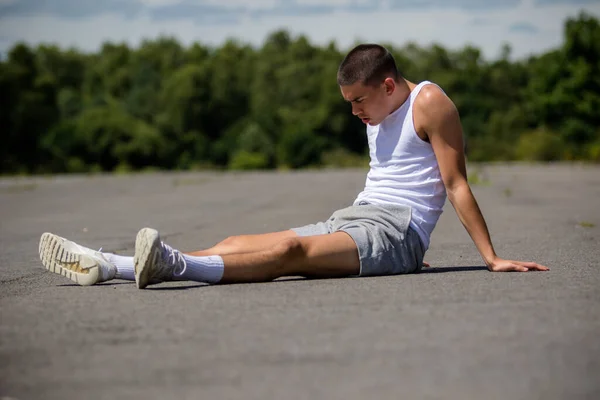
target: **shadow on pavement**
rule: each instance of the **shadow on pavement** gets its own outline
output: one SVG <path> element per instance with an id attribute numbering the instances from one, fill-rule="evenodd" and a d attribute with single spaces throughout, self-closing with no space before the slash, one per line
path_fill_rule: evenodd
<path id="1" fill-rule="evenodd" d="M 476 271 L 483 270 L 487 272 L 488 268 L 484 266 L 451 266 L 447 267 L 423 267 L 419 273 L 434 273 L 455 272 Z"/>
<path id="2" fill-rule="evenodd" d="M 431 273 L 461 272 L 472 271 L 487 271 L 487 267 L 483 266 L 449 266 L 447 267 L 424 267 L 416 274 Z M 153 287 L 149 286 L 145 290 L 169 291 L 193 289 L 202 287 L 217 286 L 240 285 L 251 284 L 249 283 L 234 283 L 214 285 L 203 283 L 199 283 L 195 284 L 182 286 L 161 286 Z M 289 277 L 283 277 L 271 282 L 263 282 L 266 283 L 281 283 L 302 280 L 308 281 L 322 279 L 322 278 Z M 126 285 L 134 285 L 134 282 L 128 281 L 124 282 L 110 282 L 100 283 L 92 286 L 103 286 Z M 62 284 L 56 286 L 58 287 L 81 287 L 81 285 L 71 283 L 73 284 Z M 347 279 L 345 278 L 328 278 L 331 279 Z"/>
<path id="3" fill-rule="evenodd" d="M 205 283 L 200 283 L 196 284 L 183 286 L 169 286 L 153 287 L 149 286 L 144 289 L 145 290 L 167 291 L 192 289 L 209 286 L 211 286 Z"/>
<path id="4" fill-rule="evenodd" d="M 127 285 L 133 285 L 136 283 L 132 281 L 128 281 L 124 282 L 109 282 L 97 283 L 89 287 L 100 286 L 106 286 Z M 83 286 L 75 283 L 69 283 L 67 284 L 63 284 L 55 285 L 58 287 L 81 287 Z"/>

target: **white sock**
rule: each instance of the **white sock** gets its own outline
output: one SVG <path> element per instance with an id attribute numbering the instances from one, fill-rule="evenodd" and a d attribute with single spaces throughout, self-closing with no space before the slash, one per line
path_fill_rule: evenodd
<path id="1" fill-rule="evenodd" d="M 110 253 L 103 253 L 106 258 L 117 267 L 117 271 L 114 279 L 121 279 L 126 280 L 135 281 L 134 262 L 134 257 L 122 256 Z"/>
<path id="2" fill-rule="evenodd" d="M 186 262 L 186 265 L 182 271 L 173 273 L 176 280 L 189 280 L 208 283 L 218 283 L 222 278 L 224 270 L 224 263 L 222 257 L 217 255 L 213 256 L 204 256 L 198 257 L 181 254 Z"/>

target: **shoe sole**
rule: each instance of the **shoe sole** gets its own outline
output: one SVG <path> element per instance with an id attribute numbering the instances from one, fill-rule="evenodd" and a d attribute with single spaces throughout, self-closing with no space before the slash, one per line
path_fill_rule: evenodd
<path id="1" fill-rule="evenodd" d="M 83 254 L 75 253 L 64 248 L 65 239 L 56 235 L 49 233 L 44 233 L 41 237 L 39 245 L 39 255 L 43 265 L 49 271 L 66 277 L 76 283 L 83 286 L 89 286 L 98 282 L 99 278 L 99 266 L 92 258 Z"/>
<path id="2" fill-rule="evenodd" d="M 155 229 L 145 228 L 138 232 L 136 237 L 134 263 L 136 284 L 138 289 L 143 289 L 149 285 L 152 268 L 152 264 L 156 257 L 160 257 L 159 250 L 160 238 L 158 233 Z"/>

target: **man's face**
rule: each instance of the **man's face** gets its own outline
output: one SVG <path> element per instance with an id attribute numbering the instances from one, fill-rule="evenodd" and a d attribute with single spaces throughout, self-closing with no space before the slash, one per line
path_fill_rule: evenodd
<path id="1" fill-rule="evenodd" d="M 392 94 L 395 89 L 395 83 L 393 79 L 389 78 L 375 86 L 367 86 L 359 82 L 352 85 L 344 86 L 339 87 L 345 100 L 351 103 L 352 109 L 352 114 L 361 119 L 363 123 L 371 125 L 378 125 L 390 114 L 392 107 Z"/>

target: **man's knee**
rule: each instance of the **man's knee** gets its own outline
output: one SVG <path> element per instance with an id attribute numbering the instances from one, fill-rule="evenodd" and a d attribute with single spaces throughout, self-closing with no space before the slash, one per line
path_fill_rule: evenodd
<path id="1" fill-rule="evenodd" d="M 253 244 L 249 236 L 250 235 L 237 235 L 235 236 L 230 236 L 220 242 L 215 246 L 222 250 L 225 250 L 231 252 L 237 252 L 238 250 L 242 250 L 249 246 L 252 246 Z"/>
<path id="2" fill-rule="evenodd" d="M 282 265 L 307 257 L 307 250 L 298 237 L 292 237 L 283 239 L 276 244 L 271 248 L 271 252 L 275 254 L 278 260 L 280 260 Z"/>
<path id="3" fill-rule="evenodd" d="M 290 237 L 279 240 L 261 253 L 266 261 L 265 267 L 262 271 L 264 281 L 271 281 L 283 276 L 287 276 L 298 275 L 298 267 L 306 257 L 306 249 L 302 242 L 296 237 Z"/>
<path id="4" fill-rule="evenodd" d="M 240 245 L 241 241 L 242 241 L 240 236 L 230 236 L 218 243 L 216 246 L 229 247 L 235 247 Z"/>

